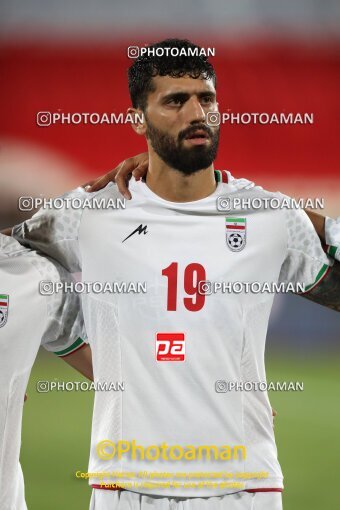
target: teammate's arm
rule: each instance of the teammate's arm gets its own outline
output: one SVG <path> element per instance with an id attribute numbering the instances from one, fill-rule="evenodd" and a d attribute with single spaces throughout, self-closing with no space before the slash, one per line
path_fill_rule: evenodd
<path id="1" fill-rule="evenodd" d="M 325 218 L 318 214 L 310 211 L 306 211 L 317 233 L 324 243 L 323 245 L 328 255 L 328 260 L 334 260 L 334 263 L 328 269 L 318 284 L 302 295 L 306 298 L 336 311 L 340 311 L 340 217 L 336 219 L 329 218 Z M 310 249 L 313 250 L 313 242 L 311 239 L 310 244 Z"/>
<path id="2" fill-rule="evenodd" d="M 128 187 L 128 182 L 133 175 L 137 181 L 140 179 L 147 173 L 148 167 L 148 152 L 145 152 L 132 157 L 128 158 L 120 163 L 111 171 L 95 180 L 93 180 L 83 185 L 86 191 L 91 192 L 97 191 L 105 187 L 110 182 L 115 182 L 120 192 L 126 199 L 130 200 L 132 197 Z M 318 235 L 323 242 L 325 242 L 325 217 L 313 211 L 306 209 L 305 211 L 309 217 Z M 0 231 L 5 235 L 11 235 L 11 227 Z"/>
<path id="3" fill-rule="evenodd" d="M 140 180 L 147 172 L 148 168 L 148 151 L 129 158 L 120 163 L 111 171 L 97 179 L 87 184 L 86 191 L 92 192 L 100 190 L 110 182 L 115 182 L 120 192 L 125 198 L 130 199 L 132 198 L 131 194 L 128 189 L 128 182 L 131 177 L 134 176 L 136 180 Z"/>
<path id="4" fill-rule="evenodd" d="M 90 345 L 86 344 L 80 349 L 73 353 L 69 354 L 62 358 L 64 361 L 87 378 L 93 381 L 92 355 Z"/>
<path id="5" fill-rule="evenodd" d="M 86 191 L 91 192 L 97 191 L 105 187 L 110 182 L 115 182 L 121 194 L 128 200 L 132 198 L 128 188 L 128 183 L 131 177 L 134 176 L 136 180 L 140 180 L 147 172 L 148 168 L 148 151 L 129 158 L 120 163 L 112 170 L 99 178 L 84 185 Z M 322 215 L 311 210 L 305 209 L 305 211 L 309 217 L 320 239 L 325 243 L 325 217 Z"/>
<path id="6" fill-rule="evenodd" d="M 340 312 L 340 263 L 337 261 L 335 261 L 332 267 L 330 267 L 327 273 L 319 284 L 306 293 L 301 295 L 303 297 L 334 310 Z"/>
<path id="7" fill-rule="evenodd" d="M 311 221 L 319 237 L 324 244 L 325 241 L 325 220 L 326 220 L 325 216 L 315 212 L 308 209 L 304 209 L 306 213 Z"/>
<path id="8" fill-rule="evenodd" d="M 336 311 L 340 311 L 340 265 L 339 261 L 335 259 L 336 252 L 326 254 L 307 214 L 302 209 L 289 208 L 284 211 L 286 222 L 287 248 L 285 259 L 282 265 L 279 278 L 281 282 L 297 284 L 303 284 L 304 288 L 303 292 L 296 293 L 299 295 Z M 332 230 L 332 240 L 340 243 L 337 235 L 338 225 L 340 225 L 337 221 L 333 220 L 336 223 Z M 328 218 L 326 221 L 326 243 L 329 238 L 328 231 Z M 336 248 L 333 245 L 329 248 Z"/>

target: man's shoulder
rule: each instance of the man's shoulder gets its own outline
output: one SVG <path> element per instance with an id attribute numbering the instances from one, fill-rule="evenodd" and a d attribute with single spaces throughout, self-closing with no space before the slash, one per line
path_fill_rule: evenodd
<path id="1" fill-rule="evenodd" d="M 222 171 L 227 174 L 228 182 L 228 184 L 237 191 L 243 189 L 247 190 L 255 188 L 262 189 L 264 189 L 262 187 L 257 185 L 252 181 L 249 179 L 242 177 L 236 177 L 232 175 L 230 171 L 226 170 Z"/>
<path id="2" fill-rule="evenodd" d="M 241 177 L 236 177 L 232 175 L 230 171 L 226 170 L 221 171 L 227 175 L 227 180 L 222 180 L 222 188 L 223 192 L 228 193 L 235 193 L 239 192 L 244 195 L 266 197 L 277 197 L 281 199 L 283 196 L 280 192 L 268 190 L 262 187 L 262 186 L 247 178 Z M 287 199 L 290 197 L 286 197 Z"/>
<path id="3" fill-rule="evenodd" d="M 274 191 L 266 189 L 247 178 L 242 178 L 235 177 L 228 171 L 228 181 L 223 183 L 221 190 L 221 195 L 227 196 L 230 210 L 248 212 L 249 214 L 263 212 L 267 214 L 274 214 L 284 218 L 286 223 L 294 222 L 297 218 L 305 216 L 306 214 L 295 199 L 278 191 Z"/>

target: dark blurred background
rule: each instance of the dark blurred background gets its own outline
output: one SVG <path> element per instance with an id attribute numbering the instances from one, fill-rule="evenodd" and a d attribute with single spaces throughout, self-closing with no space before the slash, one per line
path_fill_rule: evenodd
<path id="1" fill-rule="evenodd" d="M 339 147 L 337 130 L 340 118 L 340 3 L 336 0 L 241 0 L 234 2 L 227 0 L 177 0 L 162 4 L 157 0 L 91 1 L 3 0 L 0 9 L 0 106 L 0 229 L 12 225 L 26 217 L 18 209 L 17 200 L 20 195 L 55 196 L 105 172 L 127 157 L 145 150 L 145 140 L 132 133 L 130 125 L 54 125 L 41 127 L 36 124 L 36 112 L 125 112 L 129 105 L 127 70 L 131 62 L 127 55 L 128 46 L 141 46 L 169 37 L 188 38 L 199 45 L 216 48 L 216 56 L 211 59 L 218 76 L 218 98 L 222 112 L 314 113 L 314 125 L 246 125 L 226 124 L 221 127 L 221 142 L 216 168 L 229 169 L 234 176 L 248 178 L 268 189 L 277 190 L 295 197 L 324 197 L 325 203 L 324 215 L 339 216 Z M 329 508 L 337 508 L 335 492 L 328 493 L 330 481 L 339 462 L 340 444 L 336 434 L 339 430 L 339 352 L 340 320 L 338 314 L 295 296 L 278 296 L 275 301 L 268 336 L 268 370 L 273 380 L 294 378 L 309 381 L 302 395 L 272 395 L 273 405 L 281 406 L 277 423 L 277 436 L 280 456 L 288 481 L 285 493 L 285 509 L 317 509 L 322 503 Z M 32 375 L 30 399 L 26 406 L 23 448 L 23 459 L 29 504 L 32 509 L 47 508 L 46 503 L 52 497 L 48 508 L 86 508 L 88 496 L 85 485 L 74 478 L 78 460 L 86 471 L 91 412 L 89 395 L 41 395 L 35 393 L 35 379 L 46 373 L 61 378 L 78 378 L 60 362 L 41 353 Z M 308 457 L 309 444 L 326 437 L 328 442 L 322 458 Z M 45 421 L 46 444 L 40 446 L 36 416 Z M 74 457 L 64 466 L 67 446 L 76 444 Z M 52 474 L 45 470 L 45 464 L 62 466 Z M 59 420 L 67 414 L 68 426 L 64 429 Z M 74 412 L 81 425 L 76 427 L 70 417 Z M 58 489 L 65 483 L 65 477 L 69 478 L 65 494 Z"/>

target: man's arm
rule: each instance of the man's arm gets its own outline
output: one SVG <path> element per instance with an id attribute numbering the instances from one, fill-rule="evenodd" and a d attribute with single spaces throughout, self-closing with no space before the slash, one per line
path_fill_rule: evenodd
<path id="1" fill-rule="evenodd" d="M 116 183 L 120 191 L 126 198 L 130 199 L 131 195 L 128 190 L 128 182 L 133 174 L 137 180 L 144 176 L 147 172 L 148 166 L 148 153 L 146 152 L 127 159 L 119 164 L 117 167 L 98 179 L 91 182 L 91 184 L 86 190 L 90 192 L 99 190 L 107 185 L 111 181 Z M 308 292 L 300 295 L 301 296 L 337 311 L 340 311 L 340 275 L 339 262 L 335 261 L 333 267 L 330 267 L 326 275 L 318 285 Z M 326 218 L 320 214 L 305 208 L 305 211 L 311 221 L 316 232 L 323 243 L 326 243 L 325 222 Z"/>
<path id="2" fill-rule="evenodd" d="M 92 355 L 90 346 L 87 344 L 77 351 L 68 355 L 64 356 L 62 359 L 68 364 L 79 372 L 87 378 L 93 381 Z"/>
<path id="3" fill-rule="evenodd" d="M 325 242 L 325 216 L 315 212 L 308 209 L 304 209 L 306 213 L 311 221 L 319 237 L 324 244 Z"/>
<path id="4" fill-rule="evenodd" d="M 86 191 L 91 192 L 98 191 L 106 186 L 110 182 L 115 182 L 120 192 L 126 199 L 130 200 L 132 197 L 128 187 L 129 180 L 133 175 L 137 181 L 145 175 L 146 175 L 148 168 L 148 152 L 145 152 L 132 157 L 128 158 L 120 163 L 112 170 L 102 176 L 83 185 Z M 325 217 L 313 211 L 306 209 L 305 211 L 309 217 L 318 235 L 323 242 L 325 242 Z M 2 234 L 7 235 L 11 235 L 11 228 L 8 228 L 1 231 Z"/>
<path id="5" fill-rule="evenodd" d="M 136 180 L 140 180 L 147 173 L 148 167 L 148 151 L 129 158 L 120 163 L 112 170 L 106 174 L 84 185 L 85 190 L 89 192 L 97 191 L 105 187 L 110 182 L 115 182 L 120 192 L 125 198 L 129 200 L 132 198 L 128 188 L 129 184 L 129 180 L 133 175 Z M 305 211 L 309 217 L 319 237 L 324 244 L 325 242 L 325 217 L 320 214 L 306 208 Z"/>
<path id="6" fill-rule="evenodd" d="M 339 262 L 329 255 L 325 253 L 319 238 L 308 216 L 305 211 L 291 207 L 284 210 L 286 220 L 287 238 L 287 244 L 285 258 L 281 267 L 279 281 L 284 283 L 303 284 L 304 290 L 296 293 L 300 296 L 332 309 L 336 311 L 340 311 L 340 277 Z"/>
<path id="7" fill-rule="evenodd" d="M 120 192 L 126 199 L 130 200 L 132 197 L 128 187 L 129 180 L 133 175 L 136 180 L 140 180 L 147 173 L 149 161 L 148 158 L 148 151 L 129 158 L 118 164 L 113 170 L 91 182 L 85 188 L 86 191 L 91 192 L 97 191 L 105 187 L 110 182 L 115 182 Z"/>
<path id="8" fill-rule="evenodd" d="M 117 185 L 120 192 L 125 198 L 130 199 L 132 198 L 128 188 L 128 181 L 133 175 L 137 181 L 145 175 L 146 175 L 148 168 L 148 152 L 144 152 L 132 157 L 128 158 L 120 163 L 112 170 L 106 174 L 84 185 L 86 191 L 91 192 L 97 191 L 103 188 L 110 182 L 115 182 Z M 311 220 L 316 231 L 321 240 L 325 243 L 325 217 L 306 208 L 305 211 Z"/>
<path id="9" fill-rule="evenodd" d="M 319 282 L 317 286 L 313 288 L 309 291 L 305 293 L 300 295 L 305 298 L 339 312 L 340 310 L 340 263 L 337 261 L 335 261 L 332 267 L 330 267 L 324 278 Z"/>

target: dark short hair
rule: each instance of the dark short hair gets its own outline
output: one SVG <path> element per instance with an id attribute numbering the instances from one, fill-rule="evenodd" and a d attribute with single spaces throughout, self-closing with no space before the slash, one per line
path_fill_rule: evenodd
<path id="1" fill-rule="evenodd" d="M 150 48 L 171 48 L 186 49 L 190 48 L 190 55 L 194 54 L 194 56 L 176 56 L 167 55 L 159 56 L 151 54 L 142 55 L 137 58 L 128 70 L 128 80 L 130 96 L 133 107 L 142 109 L 144 111 L 146 106 L 148 93 L 154 90 L 152 78 L 156 76 L 170 76 L 175 78 L 179 78 L 187 75 L 195 79 L 199 78 L 204 79 L 212 79 L 216 88 L 216 77 L 215 72 L 206 55 L 200 55 L 200 47 L 185 39 L 166 39 L 147 47 Z"/>

